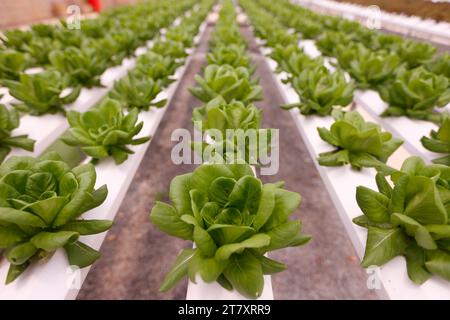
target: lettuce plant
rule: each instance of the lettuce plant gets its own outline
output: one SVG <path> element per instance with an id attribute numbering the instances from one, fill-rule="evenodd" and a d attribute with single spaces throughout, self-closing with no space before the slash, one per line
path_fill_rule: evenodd
<path id="1" fill-rule="evenodd" d="M 266 40 L 266 45 L 270 47 L 275 47 L 276 45 L 280 45 L 285 46 L 298 44 L 299 40 L 299 38 L 296 34 L 292 34 L 288 33 L 285 29 L 275 29 L 274 31 L 269 34 Z"/>
<path id="2" fill-rule="evenodd" d="M 246 47 L 234 44 L 229 45 L 221 44 L 223 45 L 218 45 L 211 50 L 207 55 L 208 64 L 222 65 L 226 64 L 231 66 L 235 68 L 240 67 L 244 67 L 250 69 L 252 74 L 254 70 L 254 67 L 251 63 L 251 59 L 246 51 Z"/>
<path id="3" fill-rule="evenodd" d="M 160 40 L 162 39 L 155 41 L 151 49 L 151 51 L 152 51 L 163 56 L 168 56 L 174 59 L 181 59 L 186 57 L 187 55 L 186 49 L 183 45 L 182 42 L 179 42 L 171 40 Z"/>
<path id="4" fill-rule="evenodd" d="M 162 56 L 150 51 L 149 53 L 142 55 L 137 58 L 136 66 L 130 73 L 133 77 L 144 78 L 150 78 L 158 82 L 162 86 L 167 86 L 174 81 L 171 77 L 173 75 L 180 64 L 170 57 L 166 56 Z"/>
<path id="5" fill-rule="evenodd" d="M 265 184 L 255 177 L 250 166 L 233 164 L 229 165 L 205 164 L 190 173 L 175 177 L 171 182 L 169 195 L 172 205 L 157 201 L 150 214 L 151 221 L 161 230 L 173 236 L 194 242 L 196 248 L 182 250 L 171 269 L 166 276 L 160 290 L 165 291 L 170 289 L 186 275 L 194 282 L 198 273 L 205 282 L 217 282 L 227 290 L 233 289 L 250 298 L 256 298 L 261 295 L 264 284 L 263 275 L 283 271 L 287 266 L 264 256 L 269 252 L 280 248 L 303 245 L 310 240 L 310 236 L 300 234 L 301 222 L 288 219 L 300 203 L 300 195 L 282 188 L 283 183 Z"/>
<path id="6" fill-rule="evenodd" d="M 382 132 L 380 127 L 376 124 L 371 122 L 366 122 L 357 111 L 345 112 L 338 110 L 334 110 L 332 114 L 336 121 L 333 124 L 329 130 L 325 128 L 317 128 L 319 134 L 322 140 L 336 147 L 338 149 L 328 152 L 319 154 L 318 163 L 323 166 L 340 166 L 351 163 L 352 168 L 360 169 L 363 167 L 372 167 L 389 172 L 392 170 L 385 164 L 389 157 L 399 148 L 403 141 L 399 139 L 393 138 L 391 133 L 387 132 Z"/>
<path id="7" fill-rule="evenodd" d="M 330 115 L 334 106 L 345 106 L 351 103 L 353 99 L 353 92 L 355 87 L 353 81 L 347 82 L 344 73 L 340 70 L 330 73 L 325 66 L 318 66 L 315 68 L 304 69 L 298 77 L 294 77 L 291 84 L 294 89 L 298 94 L 300 98 L 300 102 L 292 104 L 287 104 L 280 106 L 284 109 L 290 109 L 295 107 L 299 108 L 301 113 L 305 115 L 309 115 L 316 114 L 322 116 Z"/>
<path id="8" fill-rule="evenodd" d="M 432 121 L 439 122 L 441 117 L 439 113 L 433 113 L 434 107 L 444 107 L 450 100 L 450 92 L 449 81 L 446 77 L 436 75 L 427 71 L 422 67 L 414 69 L 401 71 L 393 81 L 386 83 L 378 88 L 381 98 L 390 105 L 383 113 L 382 116 L 407 116 L 413 118 Z"/>
<path id="9" fill-rule="evenodd" d="M 284 46 L 280 45 L 276 45 L 276 46 L 272 48 L 272 52 L 269 54 L 270 58 L 277 62 L 277 67 L 276 72 L 281 72 L 288 69 L 287 65 L 287 61 L 290 59 L 291 55 L 295 55 L 293 54 L 299 55 L 303 53 L 303 49 L 301 48 L 296 44 L 295 44 Z"/>
<path id="10" fill-rule="evenodd" d="M 418 67 L 428 60 L 431 59 L 436 52 L 437 48 L 427 43 L 423 42 L 419 42 L 408 40 L 403 40 L 398 48 L 397 52 L 403 62 L 405 62 L 410 69 Z"/>
<path id="11" fill-rule="evenodd" d="M 436 73 L 436 74 L 445 76 L 450 79 L 450 53 L 446 52 L 439 55 L 434 56 L 433 58 L 429 60 L 425 63 L 425 67 L 431 72 Z"/>
<path id="12" fill-rule="evenodd" d="M 220 95 L 228 102 L 232 100 L 238 100 L 244 103 L 248 103 L 262 99 L 262 88 L 253 81 L 251 79 L 251 75 L 248 69 L 243 67 L 234 68 L 229 65 L 224 65 L 220 66 L 216 65 L 208 65 L 204 71 L 204 77 L 197 75 L 195 77 L 198 87 L 190 88 L 190 92 L 201 101 L 207 102 Z"/>
<path id="13" fill-rule="evenodd" d="M 334 56 L 337 54 L 336 50 L 339 45 L 346 45 L 350 42 L 350 38 L 347 34 L 331 31 L 326 32 L 322 32 L 324 33 L 320 36 L 319 36 L 315 43 L 317 47 L 322 53 L 323 55 L 328 56 Z"/>
<path id="14" fill-rule="evenodd" d="M 323 59 L 324 58 L 320 57 L 313 59 L 304 53 L 300 51 L 301 52 L 294 52 L 290 55 L 288 59 L 281 61 L 279 67 L 282 71 L 284 71 L 288 74 L 288 78 L 282 81 L 286 83 L 292 82 L 294 78 L 299 76 L 304 70 L 309 69 L 313 69 L 323 65 Z"/>
<path id="15" fill-rule="evenodd" d="M 313 39 L 317 37 L 322 34 L 323 29 L 319 22 L 318 23 L 312 20 L 303 18 L 304 17 L 297 17 L 292 23 L 293 27 L 300 32 L 301 32 L 303 38 L 306 39 Z"/>
<path id="16" fill-rule="evenodd" d="M 116 66 L 121 64 L 123 59 L 126 57 L 126 52 L 120 50 L 116 42 L 110 34 L 104 38 L 99 39 L 83 38 L 83 42 L 82 46 L 84 51 L 91 51 L 95 53 L 97 59 L 103 61 L 107 61 L 108 67 Z"/>
<path id="17" fill-rule="evenodd" d="M 33 33 L 35 37 L 44 37 L 53 38 L 54 36 L 54 32 L 56 28 L 54 25 L 41 23 L 38 23 L 31 26 L 31 30 Z"/>
<path id="18" fill-rule="evenodd" d="M 173 41 L 182 43 L 185 48 L 187 48 L 192 47 L 193 43 L 193 36 L 191 30 L 186 29 L 181 25 L 176 27 L 169 29 L 165 36 L 166 38 Z"/>
<path id="19" fill-rule="evenodd" d="M 72 146 L 80 146 L 82 151 L 97 161 L 108 157 L 112 157 L 116 164 L 120 164 L 127 160 L 129 154 L 135 153 L 127 146 L 132 145 L 138 145 L 148 141 L 151 137 L 145 137 L 133 139 L 141 130 L 143 126 L 143 121 L 136 124 L 138 120 L 138 109 L 132 109 L 126 116 L 123 111 L 120 102 L 110 99 L 105 99 L 98 108 L 91 109 L 84 113 L 73 111 L 67 112 L 67 119 L 71 127 L 66 134 L 61 138 L 65 143 Z"/>
<path id="20" fill-rule="evenodd" d="M 29 30 L 12 29 L 10 30 L 6 30 L 4 31 L 4 35 L 2 38 L 0 35 L 0 40 L 4 43 L 7 48 L 16 50 L 21 51 L 23 51 L 23 47 L 32 40 L 33 36 L 33 33 Z"/>
<path id="21" fill-rule="evenodd" d="M 128 29 L 123 29 L 125 30 L 116 31 L 110 35 L 111 37 L 114 41 L 115 45 L 118 49 L 118 52 L 122 52 L 124 56 L 129 56 L 133 55 L 135 51 L 139 46 L 139 40 L 134 34 L 132 30 Z"/>
<path id="22" fill-rule="evenodd" d="M 61 44 L 57 41 L 53 39 L 49 38 L 34 38 L 28 43 L 23 45 L 23 51 L 29 54 L 32 59 L 32 65 L 37 66 L 44 66 L 50 64 L 49 55 L 52 50 L 61 48 Z"/>
<path id="23" fill-rule="evenodd" d="M 381 84 L 395 77 L 396 72 L 400 64 L 400 60 L 398 56 L 394 54 L 390 54 L 382 51 L 375 52 L 368 49 L 361 45 L 347 46 L 341 45 L 337 47 L 337 58 L 341 67 L 347 71 L 356 81 L 358 87 L 364 89 L 371 88 L 376 89 Z"/>
<path id="24" fill-rule="evenodd" d="M 2 78 L 3 79 L 18 80 L 21 73 L 26 69 L 27 65 L 27 61 L 28 57 L 23 53 L 9 49 L 5 50 L 0 50 L 0 83 Z"/>
<path id="25" fill-rule="evenodd" d="M 82 34 L 80 30 L 77 30 L 69 29 L 67 25 L 64 21 L 60 21 L 63 27 L 55 29 L 53 33 L 56 40 L 62 44 L 62 47 L 74 47 L 81 48 L 85 39 Z"/>
<path id="26" fill-rule="evenodd" d="M 27 135 L 12 136 L 12 131 L 19 126 L 20 118 L 19 113 L 15 110 L 9 110 L 2 104 L 0 104 L 0 164 L 4 160 L 11 150 L 11 148 L 20 148 L 29 151 L 34 151 L 35 140 L 29 139 Z"/>
<path id="27" fill-rule="evenodd" d="M 242 160 L 250 164 L 257 164 L 260 154 L 268 154 L 271 147 L 272 133 L 271 129 L 260 129 L 262 116 L 262 110 L 257 108 L 252 104 L 246 105 L 239 101 L 234 101 L 227 103 L 220 95 L 203 106 L 194 109 L 193 114 L 193 121 L 196 128 L 208 134 L 212 140 L 201 144 L 203 148 L 201 150 L 197 149 L 198 142 L 193 142 L 194 150 L 200 151 L 207 147 L 211 154 L 202 153 L 203 160 L 212 163 L 227 161 L 227 163 L 235 163 L 236 159 Z M 248 138 L 254 133 L 254 141 Z M 233 130 L 231 136 L 229 130 Z M 216 134 L 220 131 L 220 135 Z"/>
<path id="28" fill-rule="evenodd" d="M 63 50 L 54 50 L 49 54 L 49 58 L 51 65 L 62 73 L 68 75 L 70 79 L 70 85 L 80 85 L 89 88 L 96 86 L 101 86 L 100 77 L 108 67 L 108 61 L 99 55 L 96 50 L 90 49 L 79 49 L 74 47 L 70 47 Z"/>
<path id="29" fill-rule="evenodd" d="M 446 117 L 442 122 L 440 128 L 436 131 L 432 130 L 429 137 L 422 137 L 421 140 L 422 145 L 427 149 L 433 152 L 446 154 L 445 156 L 437 158 L 431 161 L 434 163 L 450 166 L 450 118 Z"/>
<path id="30" fill-rule="evenodd" d="M 194 122 L 198 121 L 202 123 L 202 130 L 215 129 L 221 131 L 224 136 L 227 129 L 241 129 L 245 130 L 250 129 L 259 129 L 261 124 L 262 110 L 257 108 L 252 104 L 246 105 L 240 101 L 234 101 L 227 103 L 223 97 L 219 96 L 202 106 L 194 109 L 193 112 L 193 120 Z"/>
<path id="31" fill-rule="evenodd" d="M 223 9 L 221 12 L 221 16 L 215 28 L 210 40 L 209 44 L 211 48 L 222 45 L 225 43 L 229 45 L 235 45 L 247 47 L 246 41 L 242 36 L 239 29 L 234 24 L 230 25 L 229 21 L 235 21 L 235 18 L 226 18 L 222 17 Z"/>
<path id="32" fill-rule="evenodd" d="M 379 173 L 376 178 L 378 192 L 362 186 L 357 188 L 356 197 L 359 206 L 364 214 L 354 219 L 353 222 L 368 229 L 368 234 L 365 253 L 362 263 L 363 267 L 383 265 L 397 256 L 404 256 L 406 260 L 408 277 L 415 283 L 422 284 L 434 274 L 450 281 L 450 255 L 449 194 L 450 171 L 449 167 L 441 165 L 434 165 L 426 166 L 419 157 L 410 157 L 404 162 L 400 171 L 395 172 L 390 176 L 394 187 Z"/>
<path id="33" fill-rule="evenodd" d="M 81 90 L 80 86 L 70 89 L 68 93 L 63 96 L 63 91 L 68 85 L 68 79 L 59 72 L 55 70 L 49 70 L 34 74 L 21 74 L 18 81 L 8 80 L 3 80 L 3 84 L 9 88 L 9 94 L 24 103 L 14 105 L 18 110 L 35 115 L 40 115 L 48 113 L 65 112 L 64 105 L 69 104 L 75 101 L 79 95 Z"/>
<path id="34" fill-rule="evenodd" d="M 373 50 L 384 50 L 394 52 L 396 52 L 400 49 L 398 49 L 404 40 L 401 36 L 391 34 L 375 33 L 370 44 L 369 48 Z"/>
<path id="35" fill-rule="evenodd" d="M 140 111 L 144 110 L 148 111 L 150 107 L 163 108 L 167 101 L 166 99 L 158 101 L 154 101 L 159 93 L 161 92 L 161 86 L 151 78 L 140 78 L 132 75 L 128 75 L 114 83 L 114 86 L 108 94 L 109 98 L 119 101 L 124 108 L 131 109 L 136 108 Z"/>
<path id="36" fill-rule="evenodd" d="M 5 249 L 4 254 L 10 265 L 6 280 L 7 284 L 13 281 L 34 262 L 49 259 L 56 250 L 63 248 L 67 255 L 69 263 L 83 268 L 92 264 L 101 256 L 99 252 L 79 241 L 79 237 L 104 232 L 111 227 L 112 222 L 107 220 L 85 220 L 80 218 L 83 213 L 102 204 L 107 196 L 107 189 L 106 184 L 95 190 L 96 173 L 93 164 L 83 164 L 72 169 L 55 153 L 48 153 L 40 158 L 24 157 L 12 157 L 0 166 L 0 248 Z"/>

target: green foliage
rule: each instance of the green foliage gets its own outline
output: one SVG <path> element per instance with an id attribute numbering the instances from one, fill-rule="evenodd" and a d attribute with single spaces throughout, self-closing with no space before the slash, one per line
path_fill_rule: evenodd
<path id="1" fill-rule="evenodd" d="M 0 104 L 0 164 L 4 159 L 8 155 L 12 148 L 19 148 L 24 149 L 28 151 L 33 151 L 35 140 L 29 139 L 27 135 L 12 136 L 12 131 L 19 126 L 20 118 L 18 112 L 15 110 L 8 110 L 4 105 Z"/>
<path id="2" fill-rule="evenodd" d="M 21 74 L 18 81 L 8 80 L 3 80 L 3 84 L 9 88 L 9 94 L 24 103 L 14 105 L 18 110 L 35 115 L 40 115 L 48 113 L 65 112 L 64 105 L 69 104 L 75 101 L 79 95 L 81 87 L 76 87 L 69 90 L 69 93 L 62 96 L 64 90 L 68 85 L 68 79 L 59 72 L 55 70 L 49 70 L 34 74 Z"/>
<path id="3" fill-rule="evenodd" d="M 227 129 L 241 129 L 245 130 L 250 129 L 259 129 L 261 124 L 262 110 L 258 109 L 252 104 L 246 105 L 240 101 L 234 101 L 227 103 L 220 95 L 203 106 L 193 109 L 193 122 L 197 121 L 201 122 L 203 130 L 214 129 L 220 130 L 224 136 Z"/>
<path id="4" fill-rule="evenodd" d="M 418 67 L 428 60 L 431 59 L 436 52 L 437 48 L 427 43 L 423 42 L 419 42 L 408 40 L 403 40 L 398 48 L 397 52 L 403 62 L 406 62 L 407 66 L 412 69 Z"/>
<path id="5" fill-rule="evenodd" d="M 447 51 L 443 53 L 435 56 L 431 59 L 429 60 L 425 63 L 425 67 L 431 72 L 436 73 L 436 74 L 445 76 L 450 79 L 450 55 Z"/>
<path id="6" fill-rule="evenodd" d="M 350 46 L 346 45 L 339 45 L 336 50 L 337 56 L 340 66 L 344 69 L 356 80 L 358 87 L 365 89 L 370 88 L 375 89 L 380 85 L 392 79 L 400 66 L 400 60 L 398 56 L 394 54 L 390 54 L 383 51 L 374 52 L 361 45 L 354 45 Z"/>
<path id="7" fill-rule="evenodd" d="M 162 108 L 166 104 L 167 100 L 154 101 L 159 93 L 161 92 L 161 86 L 151 78 L 136 77 L 129 73 L 129 75 L 115 82 L 114 86 L 108 94 L 109 98 L 119 101 L 124 108 L 131 109 L 137 108 L 140 111 L 144 110 L 148 111 L 151 106 L 158 108 Z"/>
<path id="8" fill-rule="evenodd" d="M 99 107 L 89 110 L 84 113 L 73 111 L 67 112 L 67 118 L 71 127 L 67 133 L 62 139 L 66 144 L 73 146 L 80 146 L 83 152 L 97 160 L 112 157 L 116 164 L 120 164 L 127 160 L 129 154 L 134 154 L 133 150 L 129 149 L 129 145 L 138 145 L 148 141 L 151 137 L 134 138 L 141 130 L 143 126 L 143 122 L 137 123 L 138 119 L 138 109 L 133 109 L 126 115 L 125 115 L 119 102 L 115 100 L 105 99 Z"/>
<path id="9" fill-rule="evenodd" d="M 354 111 L 350 112 L 345 112 L 338 110 L 334 110 L 333 115 L 336 120 L 329 130 L 325 128 L 317 128 L 318 132 L 322 140 L 336 147 L 338 149 L 328 152 L 319 154 L 318 161 L 320 165 L 327 166 L 341 166 L 350 163 L 353 168 L 360 169 L 363 167 L 374 167 L 378 170 L 390 172 L 393 170 L 385 164 L 389 157 L 393 153 L 399 148 L 403 141 L 399 139 L 393 138 L 391 133 L 387 132 L 382 132 L 380 127 L 374 123 L 365 121 L 358 112 Z"/>
<path id="10" fill-rule="evenodd" d="M 235 68 L 240 67 L 244 67 L 250 70 L 252 74 L 254 70 L 254 66 L 252 66 L 250 57 L 246 51 L 246 47 L 234 44 L 229 45 L 221 44 L 223 45 L 218 44 L 217 46 L 213 47 L 211 51 L 207 55 L 208 64 L 223 65 L 227 64 Z"/>
<path id="11" fill-rule="evenodd" d="M 149 53 L 142 55 L 137 58 L 136 67 L 129 73 L 134 77 L 145 79 L 150 78 L 158 82 L 162 86 L 167 86 L 175 80 L 170 78 L 175 72 L 180 65 L 180 64 L 170 57 L 162 56 L 153 52 L 149 52 Z"/>
<path id="12" fill-rule="evenodd" d="M 91 265 L 101 256 L 99 252 L 79 241 L 79 237 L 103 232 L 111 227 L 112 222 L 107 220 L 84 220 L 80 218 L 83 213 L 102 204 L 108 194 L 106 185 L 94 190 L 96 175 L 94 166 L 90 164 L 81 165 L 72 169 L 55 153 L 49 153 L 40 158 L 22 157 L 12 157 L 0 166 L 0 248 L 5 249 L 4 255 L 10 264 L 9 271 L 5 283 L 13 282 L 33 261 L 49 259 L 56 250 L 63 248 L 66 252 L 70 265 L 76 265 L 82 268 Z"/>
<path id="13" fill-rule="evenodd" d="M 323 32 L 318 38 L 315 43 L 317 47 L 322 53 L 323 55 L 328 56 L 336 56 L 337 54 L 336 50 L 339 45 L 349 45 L 350 39 L 348 35 L 339 32 L 331 31 Z"/>
<path id="14" fill-rule="evenodd" d="M 413 118 L 432 121 L 439 122 L 441 116 L 437 113 L 433 113 L 434 107 L 444 107 L 450 100 L 450 90 L 449 81 L 446 77 L 437 75 L 427 71 L 422 67 L 410 70 L 402 70 L 394 80 L 379 87 L 379 92 L 382 99 L 390 105 L 381 116 L 407 116 Z"/>
<path id="15" fill-rule="evenodd" d="M 300 97 L 300 102 L 281 106 L 282 108 L 287 109 L 298 107 L 303 115 L 309 115 L 316 114 L 322 116 L 330 115 L 334 106 L 345 106 L 351 103 L 353 99 L 353 93 L 355 86 L 353 82 L 347 82 L 345 78 L 344 73 L 340 70 L 333 72 L 328 71 L 326 67 L 320 66 L 303 70 L 298 77 L 294 77 L 291 84 Z"/>
<path id="16" fill-rule="evenodd" d="M 175 59 L 181 59 L 186 57 L 187 53 L 185 47 L 184 47 L 182 42 L 179 42 L 171 40 L 165 40 L 159 39 L 154 42 L 154 43 L 151 49 L 151 51 L 152 51 L 160 55 L 165 57 L 168 56 Z"/>
<path id="17" fill-rule="evenodd" d="M 195 77 L 198 87 L 190 88 L 190 92 L 201 101 L 207 102 L 220 95 L 228 102 L 233 100 L 238 100 L 244 103 L 248 103 L 262 99 L 262 88 L 251 79 L 251 75 L 248 69 L 243 67 L 234 68 L 229 65 L 224 65 L 220 66 L 216 65 L 209 65 L 205 68 L 203 77 L 197 75 Z"/>
<path id="18" fill-rule="evenodd" d="M 434 163 L 450 166 L 450 118 L 446 117 L 442 122 L 442 124 L 437 131 L 432 130 L 429 137 L 422 137 L 421 140 L 422 145 L 427 149 L 433 152 L 446 154 L 444 156 L 432 160 L 433 164 Z"/>
<path id="19" fill-rule="evenodd" d="M 353 222 L 368 229 L 368 234 L 365 253 L 362 266 L 367 267 L 375 265 L 380 266 L 388 262 L 396 256 L 404 256 L 406 259 L 408 276 L 415 283 L 422 284 L 434 274 L 450 281 L 450 253 L 448 245 L 450 239 L 449 210 L 448 196 L 450 192 L 449 185 L 449 167 L 440 165 L 426 165 L 419 157 L 409 157 L 403 164 L 401 170 L 391 174 L 392 187 L 381 173 L 377 175 L 378 192 L 361 186 L 357 188 L 356 197 L 358 204 L 365 215 L 355 218 Z"/>
<path id="20" fill-rule="evenodd" d="M 97 51 L 92 49 L 79 49 L 74 47 L 70 47 L 63 50 L 54 50 L 49 55 L 49 59 L 52 66 L 63 74 L 67 74 L 70 79 L 70 84 L 75 86 L 80 85 L 89 88 L 96 86 L 101 86 L 100 77 L 108 67 L 108 61 L 97 54 Z"/>
<path id="21" fill-rule="evenodd" d="M 9 50 L 0 50 L 0 83 L 2 78 L 3 79 L 18 80 L 21 72 L 25 70 L 27 66 L 27 59 L 28 57 L 24 54 L 20 52 L 8 49 Z"/>
<path id="22" fill-rule="evenodd" d="M 287 266 L 263 256 L 266 252 L 286 247 L 303 245 L 310 240 L 310 236 L 300 234 L 301 222 L 288 219 L 300 203 L 300 195 L 282 188 L 282 184 L 264 184 L 254 176 L 250 166 L 244 165 L 210 165 L 199 166 L 194 172 L 175 177 L 171 182 L 170 191 L 171 204 L 156 202 L 150 214 L 151 221 L 161 230 L 173 236 L 195 242 L 195 249 L 186 249 L 181 252 L 159 290 L 165 291 L 170 289 L 184 277 L 188 276 L 194 283 L 198 273 L 205 282 L 216 281 L 227 289 L 233 288 L 248 298 L 256 298 L 261 295 L 264 284 L 263 275 L 282 271 Z"/>

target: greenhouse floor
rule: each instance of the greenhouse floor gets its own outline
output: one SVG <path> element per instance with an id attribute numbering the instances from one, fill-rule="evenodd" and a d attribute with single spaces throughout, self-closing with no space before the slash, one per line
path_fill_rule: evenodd
<path id="1" fill-rule="evenodd" d="M 170 292 L 160 294 L 157 289 L 180 249 L 190 245 L 187 241 L 178 240 L 163 233 L 149 222 L 148 215 L 155 199 L 166 199 L 171 177 L 193 170 L 193 166 L 185 165 L 175 166 L 170 159 L 172 144 L 169 139 L 175 128 L 192 128 L 191 120 L 192 108 L 200 104 L 187 89 L 195 84 L 194 77 L 206 63 L 207 43 L 213 26 L 208 26 L 200 45 L 195 52 L 173 100 L 168 109 L 122 204 L 113 226 L 101 248 L 102 258 L 93 266 L 79 294 L 77 299 L 184 299 L 186 295 L 187 279 Z M 277 175 L 262 177 L 267 182 L 284 180 L 288 189 L 300 192 L 304 200 L 296 214 L 301 216 L 305 233 L 314 234 L 313 239 L 308 246 L 285 249 L 270 255 L 289 265 L 286 271 L 272 277 L 275 299 L 377 299 L 377 294 L 366 286 L 367 274 L 359 265 L 359 260 L 310 156 L 289 113 L 279 111 L 278 107 L 283 101 L 263 56 L 259 53 L 249 27 L 243 25 L 242 30 L 249 42 L 257 68 L 256 75 L 260 77 L 265 97 L 264 101 L 256 104 L 264 110 L 264 127 L 280 128 L 280 170 Z"/>

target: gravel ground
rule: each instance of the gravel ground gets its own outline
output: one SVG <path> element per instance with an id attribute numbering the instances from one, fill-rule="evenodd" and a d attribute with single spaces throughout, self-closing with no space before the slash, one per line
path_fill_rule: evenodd
<path id="1" fill-rule="evenodd" d="M 192 129 L 191 120 L 192 108 L 200 104 L 186 89 L 194 85 L 194 75 L 200 73 L 206 62 L 205 55 L 212 26 L 209 26 L 187 69 L 186 73 L 157 131 L 116 217 L 114 226 L 109 232 L 101 249 L 102 257 L 92 268 L 77 299 L 185 299 L 187 280 L 183 281 L 173 290 L 167 293 L 160 293 L 157 289 L 180 249 L 191 244 L 166 235 L 155 228 L 148 220 L 148 214 L 155 200 L 166 200 L 170 180 L 175 176 L 193 170 L 193 165 L 175 165 L 171 162 L 170 153 L 173 145 L 170 141 L 171 132 L 178 127 Z M 264 110 L 264 127 L 280 128 L 280 170 L 277 175 L 263 178 L 266 182 L 284 180 L 287 188 L 302 193 L 303 199 L 300 209 L 294 215 L 303 220 L 304 232 L 313 235 L 313 240 L 306 246 L 281 250 L 270 255 L 288 264 L 288 270 L 272 277 L 275 299 L 376 299 L 378 295 L 366 288 L 366 274 L 359 264 L 355 252 L 322 181 L 289 113 L 281 111 L 278 107 L 282 100 L 267 65 L 258 50 L 248 27 L 243 26 L 242 31 L 249 41 L 254 60 L 257 66 L 256 74 L 261 78 L 265 100 L 256 104 Z"/>

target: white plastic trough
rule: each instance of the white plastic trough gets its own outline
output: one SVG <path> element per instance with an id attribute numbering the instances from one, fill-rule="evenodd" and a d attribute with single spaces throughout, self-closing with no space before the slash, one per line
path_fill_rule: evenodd
<path id="1" fill-rule="evenodd" d="M 3 284 L 9 265 L 4 259 L 0 261 L 0 300 L 9 299 L 13 300 L 20 299 L 75 299 L 91 267 L 82 268 L 79 273 L 72 271 L 63 250 L 57 250 L 52 258 L 45 263 L 32 265 L 17 279 L 12 283 L 8 285 Z M 134 154 L 129 156 L 128 160 L 118 166 L 110 159 L 102 161 L 96 165 L 97 179 L 96 188 L 106 184 L 108 188 L 108 197 L 102 205 L 84 214 L 82 218 L 91 219 L 106 219 L 113 220 L 119 208 L 131 182 L 152 140 L 144 144 L 133 147 Z M 146 112 L 142 112 L 139 116 L 139 121 L 144 121 L 144 125 L 138 137 L 153 136 L 185 72 L 187 66 L 191 60 L 189 56 L 183 65 L 178 68 L 174 76 L 176 80 L 157 97 L 169 99 L 165 107 L 158 109 L 153 108 Z M 105 239 L 106 232 L 96 235 L 80 237 L 81 241 L 98 250 Z M 199 28 L 199 32 L 203 35 L 206 25 L 205 21 Z"/>

